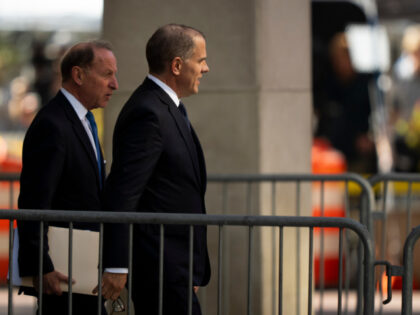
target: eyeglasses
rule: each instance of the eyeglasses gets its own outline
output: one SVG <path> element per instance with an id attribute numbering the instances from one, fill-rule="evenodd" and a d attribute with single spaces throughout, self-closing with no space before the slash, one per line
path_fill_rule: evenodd
<path id="1" fill-rule="evenodd" d="M 119 296 L 118 299 L 112 302 L 112 313 L 110 315 L 114 314 L 115 313 L 120 313 L 125 311 L 125 305 L 123 301 Z"/>

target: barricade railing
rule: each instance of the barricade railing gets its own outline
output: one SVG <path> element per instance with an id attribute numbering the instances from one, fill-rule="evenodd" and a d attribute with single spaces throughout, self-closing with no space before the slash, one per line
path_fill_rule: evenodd
<path id="1" fill-rule="evenodd" d="M 23 210 L 16 211 L 10 210 L 0 211 L 0 220 L 10 220 L 10 239 L 9 258 L 13 257 L 13 237 L 12 230 L 13 220 L 27 220 L 39 222 L 41 231 L 45 226 L 45 222 L 69 222 L 69 274 L 71 275 L 71 259 L 73 252 L 72 242 L 73 222 L 88 222 L 100 224 L 99 267 L 98 271 L 102 269 L 102 263 L 103 225 L 107 223 L 122 223 L 129 224 L 129 243 L 130 253 L 133 249 L 133 224 L 152 224 L 160 226 L 160 252 L 159 311 L 162 315 L 162 279 L 165 225 L 188 225 L 190 230 L 189 277 L 189 314 L 191 314 L 192 292 L 192 276 L 193 264 L 192 247 L 194 226 L 200 225 L 215 226 L 219 231 L 219 248 L 217 260 L 218 270 L 214 272 L 213 281 L 217 281 L 217 314 L 222 315 L 221 301 L 222 297 L 222 251 L 224 230 L 229 226 L 242 226 L 248 231 L 247 288 L 247 315 L 255 314 L 253 304 L 254 284 L 251 276 L 254 270 L 253 261 L 258 252 L 254 239 L 255 229 L 266 227 L 277 228 L 279 232 L 279 263 L 277 267 L 279 271 L 279 284 L 277 288 L 279 303 L 278 314 L 282 314 L 283 278 L 283 244 L 288 241 L 283 238 L 283 229 L 289 227 L 304 228 L 309 231 L 308 273 L 307 282 L 308 295 L 307 308 L 307 313 L 312 314 L 313 245 L 314 241 L 313 236 L 315 228 L 339 228 L 340 260 L 340 274 L 338 278 L 342 279 L 343 261 L 342 256 L 344 239 L 343 235 L 345 230 L 351 230 L 359 238 L 363 252 L 363 268 L 360 269 L 363 276 L 363 292 L 361 304 L 365 315 L 372 315 L 374 310 L 373 297 L 373 270 L 374 266 L 372 241 L 368 231 L 365 226 L 354 220 L 345 218 L 299 217 L 261 216 L 206 215 L 154 213 L 133 213 L 82 211 Z M 39 274 L 40 278 L 38 291 L 42 292 L 42 247 L 43 238 L 40 232 L 40 264 Z M 128 282 L 128 298 L 132 297 L 132 253 L 130 257 Z M 342 302 L 342 283 L 340 279 L 337 307 L 337 314 L 341 314 Z M 11 286 L 9 282 L 9 303 L 8 314 L 13 314 L 13 303 Z M 69 291 L 71 297 L 72 287 L 71 276 L 69 276 Z M 98 283 L 101 283 L 102 272 L 98 272 Z M 12 267 L 9 271 L 12 279 L 14 271 Z M 127 313 L 130 314 L 130 304 L 127 303 Z M 99 285 L 99 297 L 102 291 Z M 69 311 L 71 314 L 71 304 L 69 304 Z M 42 305 L 42 295 L 39 303 Z M 100 298 L 97 305 L 101 305 Z"/>
<path id="2" fill-rule="evenodd" d="M 408 236 L 404 245 L 404 268 L 402 272 L 403 277 L 402 296 L 402 315 L 412 315 L 413 295 L 413 284 L 414 276 L 413 272 L 414 264 L 413 256 L 414 248 L 418 239 L 420 238 L 420 225 L 419 227 L 414 228 Z"/>
<path id="3" fill-rule="evenodd" d="M 208 176 L 208 184 L 222 184 L 222 209 L 224 213 L 228 211 L 227 207 L 228 191 L 228 185 L 235 183 L 242 183 L 246 184 L 246 203 L 245 208 L 249 214 L 251 206 L 251 185 L 258 183 L 270 183 L 273 191 L 272 198 L 273 212 L 275 209 L 275 193 L 276 184 L 281 183 L 296 183 L 296 216 L 301 215 L 301 204 L 299 201 L 301 197 L 301 184 L 305 182 L 314 183 L 319 182 L 321 185 L 320 193 L 321 211 L 325 208 L 324 200 L 325 182 L 341 182 L 345 183 L 345 204 L 346 214 L 348 214 L 349 200 L 349 183 L 356 183 L 359 187 L 361 191 L 360 217 L 359 218 L 360 222 L 365 225 L 370 229 L 371 224 L 370 217 L 370 211 L 374 204 L 374 196 L 369 183 L 366 179 L 359 175 L 354 173 L 346 173 L 342 174 L 213 174 Z"/>
<path id="4" fill-rule="evenodd" d="M 220 186 L 216 193 L 219 198 L 216 208 L 222 210 L 222 214 L 228 214 L 239 208 L 246 210 L 245 214 L 259 214 L 252 210 L 252 206 L 259 207 L 252 199 L 255 191 L 255 185 L 270 185 L 271 195 L 271 215 L 276 215 L 276 205 L 277 199 L 276 190 L 280 184 L 295 184 L 295 209 L 293 215 L 300 216 L 306 212 L 302 200 L 306 195 L 303 187 L 304 183 L 312 184 L 311 190 L 312 200 L 316 199 L 319 204 L 319 212 L 321 216 L 327 215 L 327 190 L 334 184 L 342 184 L 344 213 L 342 216 L 351 217 L 351 210 L 355 210 L 360 222 L 372 230 L 370 211 L 374 204 L 374 196 L 369 182 L 361 176 L 353 173 L 343 174 L 257 174 L 251 175 L 245 174 L 208 175 L 208 198 L 212 198 L 212 186 L 216 185 Z M 324 279 L 327 275 L 325 271 L 325 264 L 326 258 L 325 251 L 329 249 L 324 245 L 329 235 L 324 236 L 324 230 L 319 231 L 319 253 L 317 270 L 319 282 L 318 287 L 320 296 L 319 313 L 323 314 L 323 299 L 326 286 Z M 347 297 L 349 292 L 351 274 L 350 247 L 345 247 L 345 290 Z M 236 198 L 233 206 L 229 207 L 229 197 L 239 189 L 238 185 L 242 185 L 242 198 Z M 357 270 L 352 273 L 358 278 L 358 301 L 360 301 L 363 293 L 361 287 L 362 282 L 361 275 Z M 300 245 L 300 230 L 296 230 L 296 237 L 297 241 L 296 258 L 299 261 Z M 296 289 L 298 296 L 301 291 L 299 287 L 300 281 L 300 272 L 296 269 Z M 356 190 L 356 202 L 350 202 L 352 191 Z M 361 305 L 358 305 L 356 314 L 361 314 Z M 358 266 L 362 257 L 360 251 L 357 255 L 359 260 Z M 272 239 L 273 247 L 275 235 L 273 231 Z M 212 209 L 210 206 L 207 212 L 212 213 Z M 349 305 L 345 304 L 346 311 Z M 243 199 L 241 203 L 237 199 Z M 310 207 L 314 206 L 311 201 Z M 272 274 L 276 274 L 273 269 Z M 268 194 L 263 196 L 267 198 Z M 273 315 L 275 307 L 273 306 Z"/>
<path id="5" fill-rule="evenodd" d="M 383 304 L 388 304 L 391 300 L 392 294 L 391 290 L 396 276 L 402 276 L 407 270 L 407 266 L 400 267 L 403 257 L 403 245 L 413 226 L 420 224 L 420 221 L 414 223 L 413 217 L 420 213 L 420 174 L 406 173 L 388 173 L 375 175 L 368 179 L 374 193 L 376 202 L 371 214 L 372 218 L 373 226 L 371 233 L 377 254 L 376 259 L 386 265 L 386 270 L 382 272 L 387 277 L 379 275 L 379 292 L 382 300 L 383 298 L 383 288 L 387 288 L 387 297 Z M 382 312 L 382 306 L 381 304 L 380 315 Z M 386 283 L 382 282 L 386 279 Z M 405 307 L 404 302 L 402 307 Z M 403 276 L 403 283 L 405 279 Z"/>

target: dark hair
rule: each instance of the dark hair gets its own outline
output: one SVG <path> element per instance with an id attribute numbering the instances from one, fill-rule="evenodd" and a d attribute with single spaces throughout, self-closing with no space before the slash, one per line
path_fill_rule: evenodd
<path id="1" fill-rule="evenodd" d="M 78 66 L 82 68 L 89 68 L 94 60 L 94 49 L 106 49 L 112 52 L 112 47 L 110 43 L 106 41 L 102 40 L 92 40 L 90 41 L 82 42 L 77 44 L 73 46 L 67 51 L 62 59 L 61 64 L 61 69 L 62 81 L 64 82 L 70 79 L 73 66 Z"/>
<path id="2" fill-rule="evenodd" d="M 148 41 L 146 47 L 146 56 L 149 67 L 149 71 L 152 73 L 160 74 L 164 72 L 168 64 L 176 57 L 180 57 L 185 60 L 192 56 L 194 45 L 193 37 L 197 36 L 205 37 L 203 33 L 191 27 L 177 24 L 168 24 L 159 28 L 151 37 Z"/>

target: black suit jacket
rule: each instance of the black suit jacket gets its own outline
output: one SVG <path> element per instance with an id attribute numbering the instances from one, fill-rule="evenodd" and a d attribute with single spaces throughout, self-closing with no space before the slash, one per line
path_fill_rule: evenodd
<path id="1" fill-rule="evenodd" d="M 105 184 L 104 203 L 106 210 L 177 213 L 205 213 L 204 195 L 206 188 L 206 173 L 203 153 L 197 137 L 193 129 L 190 130 L 182 114 L 167 94 L 151 80 L 146 78 L 142 85 L 134 92 L 121 111 L 115 127 L 113 142 L 113 161 L 111 171 Z M 159 239 L 159 225 L 136 225 L 134 229 L 133 272 L 134 284 L 148 280 L 158 282 Z M 166 226 L 165 227 L 164 281 L 184 285 L 188 285 L 189 251 L 189 226 Z M 127 267 L 127 226 L 120 226 L 105 230 L 104 267 Z M 206 227 L 197 225 L 194 229 L 194 260 L 193 284 L 202 286 L 208 283 L 210 275 L 210 268 L 207 251 Z"/>
<path id="2" fill-rule="evenodd" d="M 104 182 L 105 175 L 99 173 L 94 151 L 85 129 L 73 108 L 64 95 L 60 91 L 47 105 L 40 110 L 28 130 L 24 139 L 22 160 L 23 166 L 20 181 L 20 193 L 18 203 L 19 209 L 86 210 L 101 210 L 100 181 Z M 39 239 L 39 223 L 27 221 L 18 221 L 19 235 L 19 270 L 21 276 L 38 275 Z M 47 226 L 44 235 L 44 273 L 52 271 L 54 267 L 48 254 Z M 97 230 L 97 224 L 81 223 L 75 222 L 74 228 Z M 54 225 L 68 227 L 68 223 L 49 222 Z"/>

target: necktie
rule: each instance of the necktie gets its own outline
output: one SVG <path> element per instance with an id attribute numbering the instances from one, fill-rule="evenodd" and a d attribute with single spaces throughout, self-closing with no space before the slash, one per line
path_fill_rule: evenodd
<path id="1" fill-rule="evenodd" d="M 97 130 L 97 126 L 93 115 L 89 110 L 87 114 L 86 113 L 86 118 L 87 118 L 90 124 L 92 133 L 96 148 L 97 157 L 97 161 L 100 178 L 99 182 L 100 184 L 100 188 L 102 188 L 102 175 L 101 169 L 102 167 L 100 149 L 98 135 Z"/>
<path id="2" fill-rule="evenodd" d="M 189 129 L 191 130 L 191 127 L 188 117 L 185 106 L 184 106 L 182 102 L 181 101 L 178 107 L 178 108 L 183 115 Z"/>

